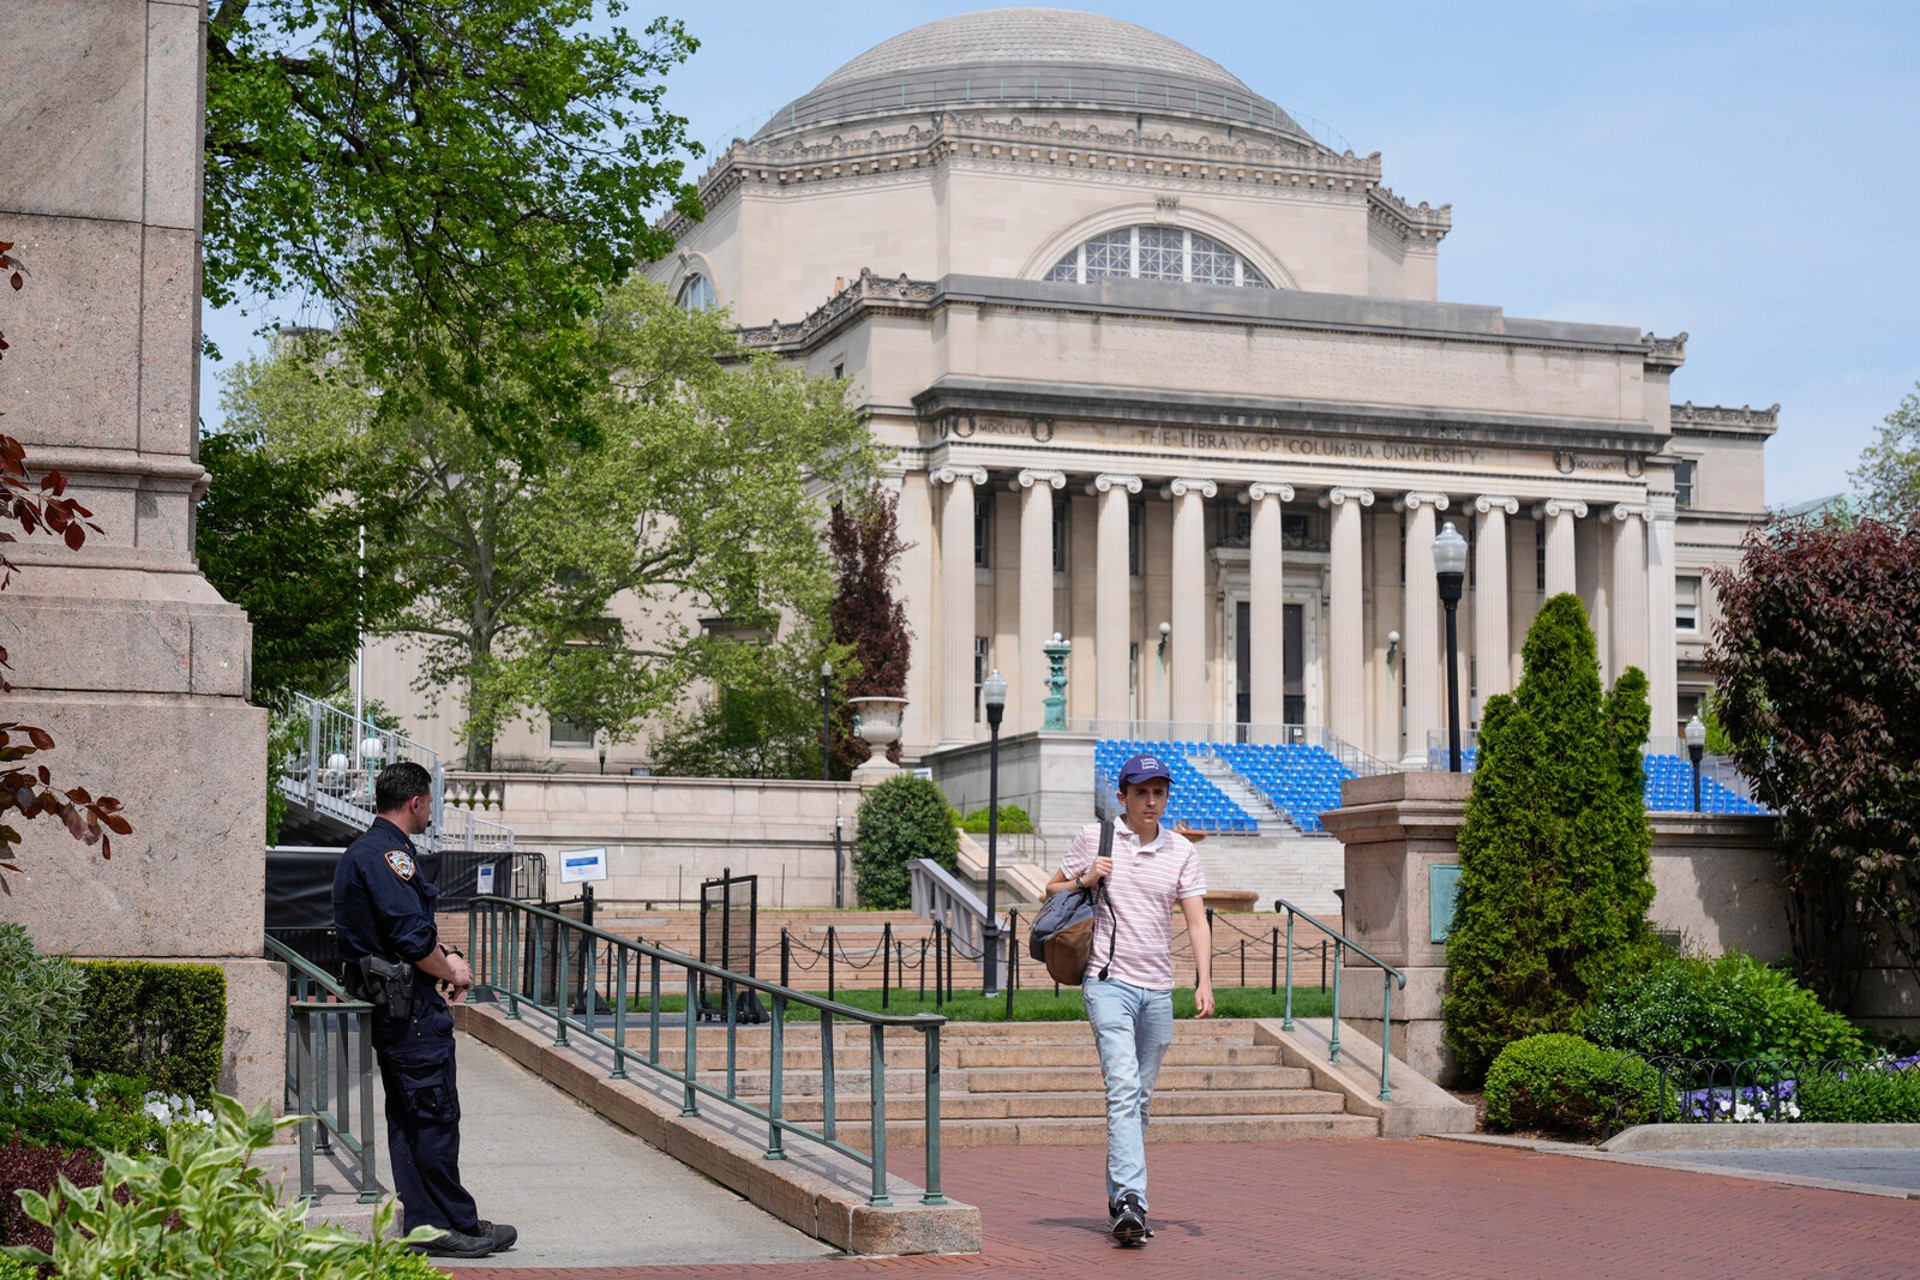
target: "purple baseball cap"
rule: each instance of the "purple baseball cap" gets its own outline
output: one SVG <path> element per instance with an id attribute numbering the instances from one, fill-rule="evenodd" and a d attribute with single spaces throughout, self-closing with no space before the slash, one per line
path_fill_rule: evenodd
<path id="1" fill-rule="evenodd" d="M 1158 757 L 1146 754 L 1137 754 L 1127 759 L 1120 768 L 1116 785 L 1123 790 L 1131 785 L 1152 779 L 1165 779 L 1171 785 L 1171 773 L 1169 767 Z"/>

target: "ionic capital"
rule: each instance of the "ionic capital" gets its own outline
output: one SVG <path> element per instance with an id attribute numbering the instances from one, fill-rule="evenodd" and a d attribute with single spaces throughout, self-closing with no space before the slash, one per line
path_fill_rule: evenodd
<path id="1" fill-rule="evenodd" d="M 1626 523 L 1637 517 L 1644 522 L 1651 522 L 1654 512 L 1649 504 L 1622 503 L 1610 508 L 1606 517 Z"/>
<path id="2" fill-rule="evenodd" d="M 1087 489 L 1088 494 L 1104 494 L 1115 488 L 1120 488 L 1130 495 L 1137 495 L 1142 491 L 1143 482 L 1139 476 L 1103 473 L 1095 476 L 1088 484 Z"/>
<path id="3" fill-rule="evenodd" d="M 1196 493 L 1203 498 L 1210 499 L 1216 496 L 1218 489 L 1216 482 L 1209 479 L 1175 478 L 1162 488 L 1163 497 L 1176 498 L 1184 497 L 1191 493 Z"/>
<path id="4" fill-rule="evenodd" d="M 1295 491 L 1291 484 L 1275 481 L 1256 481 L 1248 486 L 1238 498 L 1241 503 L 1250 505 L 1272 497 L 1284 503 L 1294 501 Z"/>
<path id="5" fill-rule="evenodd" d="M 1474 499 L 1472 505 L 1474 510 L 1482 515 L 1489 514 L 1497 508 L 1510 516 L 1517 514 L 1520 508 L 1518 499 L 1510 496 L 1490 495 L 1480 495 Z"/>
<path id="6" fill-rule="evenodd" d="M 1375 496 L 1371 489 L 1352 487 L 1336 487 L 1328 490 L 1319 501 L 1321 507 L 1337 507 L 1352 501 L 1361 507 L 1369 507 L 1374 504 Z"/>
<path id="7" fill-rule="evenodd" d="M 1021 469 L 1009 484 L 1009 488 L 1016 491 L 1042 485 L 1058 490 L 1064 489 L 1067 481 L 1063 472 L 1039 469 Z"/>
<path id="8" fill-rule="evenodd" d="M 1430 506 L 1437 511 L 1446 511 L 1450 505 L 1450 499 L 1445 495 L 1433 492 L 1412 491 L 1403 494 L 1394 502 L 1394 510 L 1399 511 L 1412 511 L 1424 506 Z"/>
<path id="9" fill-rule="evenodd" d="M 955 484 L 963 480 L 970 482 L 977 487 L 986 485 L 988 478 L 986 470 L 982 467 L 948 463 L 931 472 L 929 479 L 934 484 Z"/>
<path id="10" fill-rule="evenodd" d="M 1585 518 L 1588 513 L 1588 505 L 1583 501 L 1558 498 L 1553 498 L 1534 505 L 1531 512 L 1534 520 L 1556 517 L 1562 514 L 1570 514 L 1577 518 Z"/>

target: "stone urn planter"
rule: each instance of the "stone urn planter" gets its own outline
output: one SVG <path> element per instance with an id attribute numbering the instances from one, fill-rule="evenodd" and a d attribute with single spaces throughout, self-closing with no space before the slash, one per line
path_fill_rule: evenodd
<path id="1" fill-rule="evenodd" d="M 887 759 L 887 748 L 900 739 L 903 714 L 907 704 L 906 698 L 873 696 L 849 699 L 848 703 L 859 718 L 859 735 L 873 749 L 870 757 L 853 771 L 853 779 L 864 785 L 878 782 L 899 772 L 901 767 Z"/>

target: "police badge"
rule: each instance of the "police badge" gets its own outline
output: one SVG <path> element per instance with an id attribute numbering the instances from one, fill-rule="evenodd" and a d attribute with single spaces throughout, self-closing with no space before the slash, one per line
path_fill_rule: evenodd
<path id="1" fill-rule="evenodd" d="M 415 864 L 413 858 L 403 850 L 395 849 L 385 854 L 386 860 L 394 872 L 404 880 L 411 880 L 415 872 Z"/>

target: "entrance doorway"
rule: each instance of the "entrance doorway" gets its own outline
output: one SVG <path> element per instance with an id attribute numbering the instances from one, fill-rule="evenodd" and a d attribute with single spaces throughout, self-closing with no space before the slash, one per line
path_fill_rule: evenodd
<path id="1" fill-rule="evenodd" d="M 1306 721 L 1304 608 L 1298 602 L 1283 605 L 1283 719 L 1286 724 L 1302 724 Z M 1253 649 L 1250 619 L 1250 601 L 1235 601 L 1235 693 L 1234 710 L 1235 724 L 1243 726 L 1251 721 L 1250 681 Z"/>

